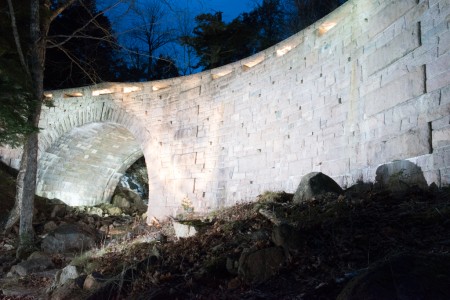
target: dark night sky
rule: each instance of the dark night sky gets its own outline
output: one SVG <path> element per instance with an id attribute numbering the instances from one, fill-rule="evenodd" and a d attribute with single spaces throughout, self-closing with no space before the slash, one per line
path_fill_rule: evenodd
<path id="1" fill-rule="evenodd" d="M 255 0 L 210 0 L 204 2 L 203 5 L 204 12 L 209 12 L 222 11 L 224 20 L 229 21 L 237 17 L 240 13 L 250 11 L 255 5 Z"/>

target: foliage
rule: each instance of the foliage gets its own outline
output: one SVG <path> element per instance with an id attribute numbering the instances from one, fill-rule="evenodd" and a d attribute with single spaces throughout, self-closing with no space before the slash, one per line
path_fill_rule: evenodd
<path id="1" fill-rule="evenodd" d="M 136 47 L 133 47 L 124 52 L 128 53 L 125 57 L 123 54 L 122 64 L 119 66 L 120 70 L 117 75 L 118 77 L 118 81 L 122 82 L 127 81 L 137 82 L 146 81 L 147 79 L 148 60 L 144 56 L 140 49 Z"/>
<path id="2" fill-rule="evenodd" d="M 24 137 L 38 129 L 28 122 L 28 117 L 34 108 L 35 102 L 30 91 L 30 85 L 27 77 L 22 68 L 17 68 L 17 61 L 0 56 L 0 91 L 0 104 L 1 108 L 0 113 L 0 145 L 4 145 L 8 144 L 13 147 L 17 147 L 23 144 Z"/>
<path id="3" fill-rule="evenodd" d="M 202 67 L 205 69 L 215 68 L 238 60 L 255 53 L 261 50 L 262 43 L 260 43 L 261 39 L 258 38 L 258 18 L 256 13 L 244 13 L 227 25 L 222 19 L 222 13 L 218 12 L 214 14 L 202 14 L 196 17 L 197 26 L 194 28 L 192 36 L 185 36 L 181 37 L 181 43 L 188 45 L 194 49 L 199 57 L 199 62 L 194 68 Z"/>
<path id="4" fill-rule="evenodd" d="M 266 203 L 283 202 L 287 202 L 292 200 L 292 195 L 279 191 L 280 192 L 266 191 L 264 192 L 258 196 L 257 201 L 261 203 Z"/>
<path id="5" fill-rule="evenodd" d="M 226 38 L 226 25 L 222 19 L 222 13 L 218 12 L 214 14 L 203 14 L 199 15 L 195 18 L 197 25 L 193 32 L 194 36 L 182 37 L 182 42 L 189 45 L 195 49 L 197 54 L 200 58 L 199 65 L 204 67 L 206 69 L 217 67 L 228 62 L 229 58 L 230 50 L 226 48 L 229 44 Z"/>
<path id="6" fill-rule="evenodd" d="M 256 20 L 256 25 L 258 29 L 258 33 L 257 37 L 258 43 L 258 47 L 259 51 L 263 50 L 269 47 L 286 38 L 291 34 L 286 32 L 285 27 L 284 11 L 282 9 L 282 0 L 263 0 L 261 5 L 257 6 L 257 8 L 249 14 L 253 14 Z"/>
<path id="7" fill-rule="evenodd" d="M 182 207 L 185 213 L 192 213 L 194 210 L 194 208 L 191 200 L 187 197 L 186 197 L 182 199 L 181 204 Z"/>
<path id="8" fill-rule="evenodd" d="M 171 78 L 179 76 L 179 72 L 177 66 L 176 66 L 174 61 L 168 56 L 162 55 L 160 55 L 156 61 L 153 68 L 153 72 L 151 75 L 151 79 L 154 80 L 164 79 Z"/>
<path id="9" fill-rule="evenodd" d="M 34 108 L 35 102 L 32 95 L 30 77 L 22 67 L 20 67 L 19 57 L 15 48 L 13 37 L 10 33 L 12 29 L 6 12 L 8 11 L 6 4 L 2 1 L 0 4 L 1 11 L 0 24 L 0 92 L 0 145 L 9 145 L 13 147 L 17 147 L 23 144 L 24 137 L 32 132 L 37 131 L 37 128 L 28 122 L 28 117 Z M 19 10 L 16 17 L 21 18 L 27 14 L 27 11 Z M 26 32 L 20 32 L 22 33 L 26 35 Z"/>
<path id="10" fill-rule="evenodd" d="M 182 36 L 181 42 L 194 48 L 200 60 L 196 67 L 202 66 L 205 69 L 215 68 L 238 60 L 251 55 L 264 49 L 282 40 L 286 36 L 282 33 L 283 23 L 283 17 L 279 0 L 264 0 L 261 4 L 252 11 L 248 13 L 243 13 L 231 22 L 227 24 L 222 20 L 222 13 L 218 12 L 214 14 L 201 14 L 195 18 L 197 25 L 193 31 L 193 35 L 189 36 Z"/>
<path id="11" fill-rule="evenodd" d="M 284 10 L 286 14 L 286 30 L 293 34 L 305 28 L 326 15 L 347 1 L 345 0 L 286 0 L 284 4 Z"/>

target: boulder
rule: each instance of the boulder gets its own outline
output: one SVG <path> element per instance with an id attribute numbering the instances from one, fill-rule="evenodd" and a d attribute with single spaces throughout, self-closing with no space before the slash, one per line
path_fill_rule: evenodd
<path id="1" fill-rule="evenodd" d="M 199 232 L 203 232 L 209 227 L 213 224 L 211 223 L 213 222 L 205 221 L 198 219 L 179 220 L 173 219 L 172 221 L 175 232 L 176 237 L 179 238 L 184 238 L 196 235 Z"/>
<path id="2" fill-rule="evenodd" d="M 100 207 L 92 207 L 88 208 L 88 209 L 87 213 L 91 215 L 96 215 L 100 217 L 102 217 L 104 212 L 103 211 Z"/>
<path id="3" fill-rule="evenodd" d="M 27 259 L 27 260 L 36 259 L 47 259 L 51 260 L 52 259 L 50 254 L 44 252 L 38 251 L 34 251 Z"/>
<path id="4" fill-rule="evenodd" d="M 43 240 L 41 246 L 42 250 L 47 253 L 81 252 L 85 251 L 95 246 L 97 237 L 93 233 L 88 231 L 84 228 L 78 224 L 63 224 L 47 235 Z"/>
<path id="5" fill-rule="evenodd" d="M 63 285 L 70 280 L 73 280 L 79 277 L 80 275 L 76 266 L 71 265 L 67 265 L 67 266 L 56 273 L 52 288 L 55 288 Z"/>
<path id="6" fill-rule="evenodd" d="M 130 190 L 125 190 L 124 193 L 128 200 L 129 199 L 134 205 L 138 205 L 143 204 L 143 201 L 140 195 Z"/>
<path id="7" fill-rule="evenodd" d="M 226 267 L 227 271 L 231 274 L 236 275 L 238 274 L 239 262 L 233 258 L 227 257 L 226 263 Z"/>
<path id="8" fill-rule="evenodd" d="M 146 211 L 147 207 L 144 202 L 140 195 L 136 193 L 131 190 L 124 189 L 122 188 L 113 196 L 112 200 L 112 204 L 117 207 L 121 208 L 125 213 L 130 214 L 137 212 L 142 213 Z"/>
<path id="9" fill-rule="evenodd" d="M 301 248 L 305 243 L 299 230 L 292 226 L 284 223 L 274 227 L 272 233 L 272 240 L 276 246 L 280 246 L 287 250 L 297 250 Z"/>
<path id="10" fill-rule="evenodd" d="M 379 166 L 376 171 L 376 184 L 380 187 L 391 191 L 395 193 L 401 193 L 405 192 L 412 187 L 416 186 L 424 190 L 428 189 L 428 185 L 421 168 L 415 164 L 409 161 L 405 160 L 399 160 Z"/>
<path id="11" fill-rule="evenodd" d="M 97 290 L 103 286 L 104 284 L 105 286 L 105 278 L 101 274 L 97 272 L 93 272 L 93 273 L 88 275 L 85 279 L 83 285 L 83 289 L 88 290 Z"/>
<path id="12" fill-rule="evenodd" d="M 184 238 L 193 236 L 197 234 L 197 231 L 194 225 L 185 224 L 175 221 L 173 221 L 173 225 L 175 232 L 175 236 L 178 238 Z"/>
<path id="13" fill-rule="evenodd" d="M 113 197 L 112 202 L 113 205 L 119 208 L 123 208 L 127 209 L 130 208 L 131 204 L 131 202 L 122 194 L 118 194 Z"/>
<path id="14" fill-rule="evenodd" d="M 25 276 L 34 273 L 50 269 L 55 267 L 50 256 L 44 253 L 38 252 L 33 252 L 27 260 L 23 261 L 16 265 L 12 266 L 10 271 L 12 274 L 16 274 L 20 276 Z"/>
<path id="15" fill-rule="evenodd" d="M 285 260 L 284 250 L 278 246 L 259 250 L 251 250 L 247 249 L 243 251 L 239 260 L 239 264 L 238 273 L 241 278 L 248 283 L 257 284 L 264 282 L 277 273 L 280 269 Z"/>
<path id="16" fill-rule="evenodd" d="M 72 279 L 66 282 L 66 283 L 62 285 L 57 287 L 56 289 L 51 292 L 48 299 L 55 300 L 79 300 L 86 299 L 90 296 L 89 295 L 81 289 L 75 281 L 76 280 Z"/>
<path id="17" fill-rule="evenodd" d="M 67 212 L 67 205 L 63 204 L 55 204 L 51 213 L 51 218 L 53 218 L 57 217 L 61 218 L 65 216 Z"/>
<path id="18" fill-rule="evenodd" d="M 9 251 L 13 250 L 16 248 L 12 245 L 7 243 L 2 243 L 0 246 L 0 247 L 4 249 L 1 250 Z"/>
<path id="19" fill-rule="evenodd" d="M 354 278 L 347 284 L 339 295 L 337 299 L 342 300 L 364 299 L 368 300 L 383 299 L 450 299 L 450 255 L 416 254 L 399 254 L 377 263 L 366 272 Z"/>
<path id="20" fill-rule="evenodd" d="M 44 230 L 45 232 L 49 232 L 55 230 L 58 226 L 54 221 L 50 221 L 44 224 Z"/>
<path id="21" fill-rule="evenodd" d="M 122 212 L 121 208 L 117 207 L 113 207 L 115 206 L 111 207 L 108 207 L 107 210 L 108 214 L 112 216 L 119 216 L 123 213 Z"/>
<path id="22" fill-rule="evenodd" d="M 319 195 L 332 192 L 330 193 L 342 194 L 343 192 L 342 188 L 330 177 L 320 172 L 312 172 L 303 176 L 293 198 L 293 203 L 300 203 L 311 200 L 313 198 Z"/>

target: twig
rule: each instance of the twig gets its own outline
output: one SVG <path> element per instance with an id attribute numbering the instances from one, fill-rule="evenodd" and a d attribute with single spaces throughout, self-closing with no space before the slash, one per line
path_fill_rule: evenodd
<path id="1" fill-rule="evenodd" d="M 29 76 L 29 70 L 27 67 L 23 53 L 21 46 L 20 39 L 17 27 L 13 5 L 11 0 L 6 0 L 8 1 L 9 13 L 10 13 L 11 25 L 13 33 L 14 39 L 21 64 L 24 69 Z"/>

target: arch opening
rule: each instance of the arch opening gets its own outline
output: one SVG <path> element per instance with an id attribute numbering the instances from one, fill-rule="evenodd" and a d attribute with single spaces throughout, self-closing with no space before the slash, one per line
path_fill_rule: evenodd
<path id="1" fill-rule="evenodd" d="M 112 196 L 111 203 L 114 206 L 119 207 L 121 211 L 129 215 L 140 215 L 147 211 L 148 207 L 149 190 L 148 177 L 148 173 L 145 158 L 142 156 L 128 168 L 120 178 Z"/>

